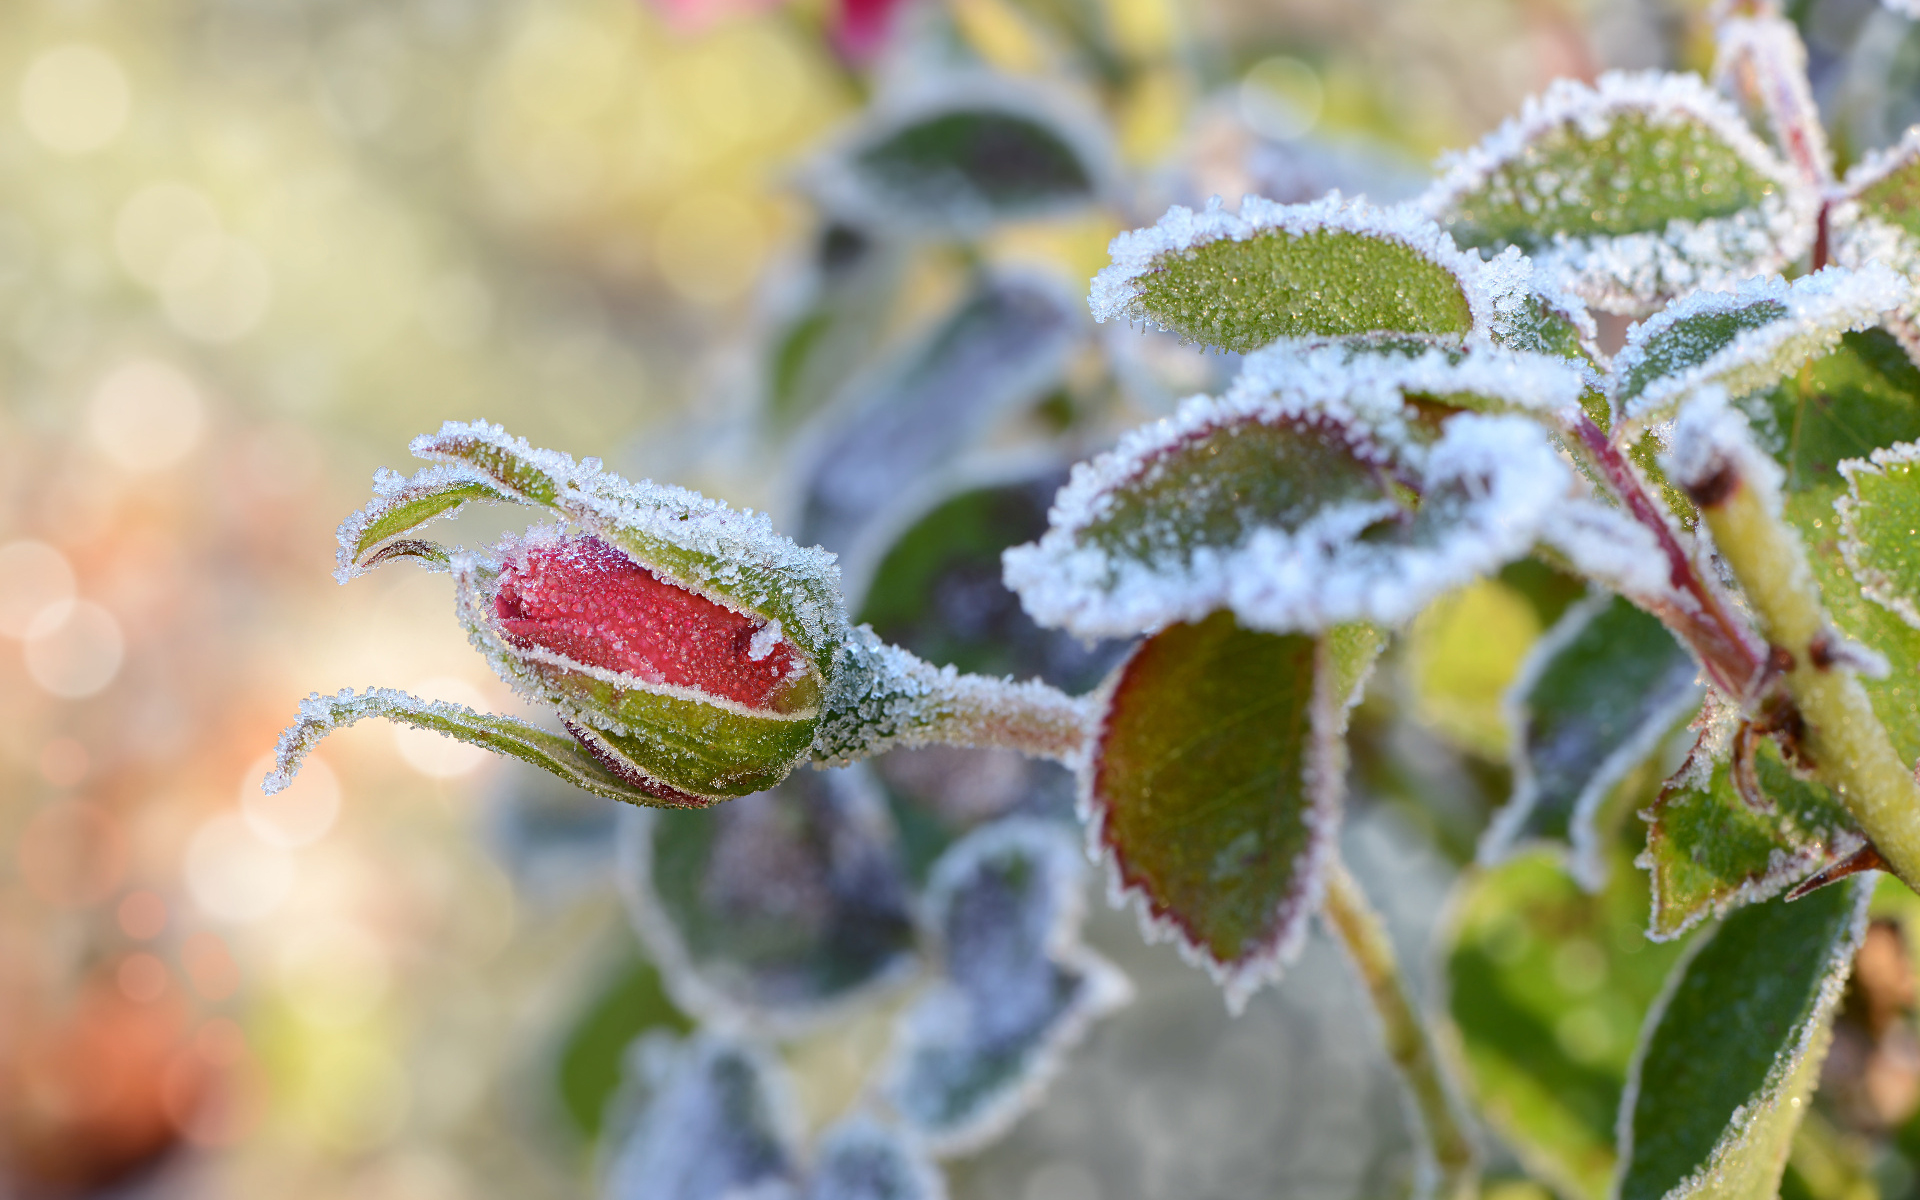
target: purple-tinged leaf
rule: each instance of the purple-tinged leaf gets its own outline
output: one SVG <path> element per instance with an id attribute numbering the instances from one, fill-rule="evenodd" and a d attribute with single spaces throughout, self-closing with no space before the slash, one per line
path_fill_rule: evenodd
<path id="1" fill-rule="evenodd" d="M 1110 682 L 1094 760 L 1085 780 L 1093 843 L 1111 864 L 1113 892 L 1135 900 L 1149 936 L 1169 937 L 1219 982 L 1235 1010 L 1299 951 L 1324 886 L 1323 871 L 1333 849 L 1344 793 L 1346 718 L 1383 640 L 1365 625 L 1337 628 L 1320 637 L 1269 634 L 1243 628 L 1226 612 L 1197 623 L 1174 625 L 1143 642 Z"/>
<path id="2" fill-rule="evenodd" d="M 1542 840 L 1571 844 L 1571 872 L 1588 890 L 1597 890 L 1604 879 L 1605 855 L 1593 822 L 1598 809 L 1626 774 L 1656 751 L 1665 737 L 1699 708 L 1703 695 L 1697 662 L 1658 619 L 1617 597 L 1600 594 L 1572 607 L 1532 649 L 1507 694 L 1508 723 L 1514 738 L 1511 759 L 1514 787 L 1511 799 L 1487 830 L 1478 855 L 1484 864 L 1502 861 L 1521 845 Z"/>
<path id="3" fill-rule="evenodd" d="M 1132 987 L 1118 970 L 1078 943 L 1084 861 L 1072 835 L 1059 824 L 1013 817 L 975 831 L 949 849 L 934 866 L 925 898 L 927 926 L 940 951 L 942 973 L 900 1018 L 884 1074 L 883 1093 L 896 1112 L 936 1156 L 969 1153 L 998 1137 L 1035 1102 L 1067 1052 L 1098 1018 L 1129 1000 Z"/>
<path id="4" fill-rule="evenodd" d="M 637 1109 L 637 1118 L 613 1156 L 602 1194 L 605 1200 L 798 1200 L 794 1152 L 799 1116 L 782 1088 L 777 1066 L 759 1049 L 740 1041 L 705 1033 L 679 1044 L 664 1036 L 648 1036 L 629 1050 L 630 1086 L 640 1095 L 623 1098 Z"/>
<path id="5" fill-rule="evenodd" d="M 703 1019 L 785 1033 L 808 1027 L 911 972 L 916 963 L 913 918 L 901 851 L 892 824 L 863 767 L 796 773 L 775 788 L 702 813 L 629 813 L 619 833 L 622 885 L 636 927 L 680 1008 Z"/>

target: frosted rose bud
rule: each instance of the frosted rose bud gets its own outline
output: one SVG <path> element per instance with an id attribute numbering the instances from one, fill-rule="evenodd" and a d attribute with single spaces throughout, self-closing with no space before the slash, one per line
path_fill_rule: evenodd
<path id="1" fill-rule="evenodd" d="M 505 678 L 533 699 L 558 707 L 569 730 L 601 765 L 637 789 L 674 804 L 702 803 L 706 798 L 746 794 L 772 786 L 806 756 L 820 712 L 823 675 L 809 655 L 786 636 L 780 622 L 662 576 L 600 537 L 548 528 L 501 546 L 498 569 L 462 564 L 463 608 L 472 633 Z"/>

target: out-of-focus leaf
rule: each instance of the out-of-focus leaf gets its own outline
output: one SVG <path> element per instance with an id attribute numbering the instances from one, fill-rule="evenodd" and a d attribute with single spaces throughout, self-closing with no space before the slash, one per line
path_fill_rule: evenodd
<path id="1" fill-rule="evenodd" d="M 1519 413 L 1459 412 L 1444 418 L 1437 440 L 1414 450 L 1416 409 L 1402 396 L 1448 407 L 1567 407 L 1577 404 L 1582 378 L 1575 367 L 1547 357 L 1486 350 L 1462 357 L 1443 354 L 1355 356 L 1343 346 L 1300 351 L 1283 345 L 1250 359 L 1226 397 L 1192 399 L 1175 418 L 1138 430 L 1074 475 L 1054 505 L 1049 532 L 1037 543 L 1006 552 L 1006 577 L 1036 621 L 1087 636 L 1128 635 L 1230 608 L 1246 626 L 1274 631 L 1314 630 L 1357 620 L 1395 624 L 1414 615 L 1434 597 L 1524 555 L 1563 506 L 1572 480 L 1544 428 Z"/>
<path id="2" fill-rule="evenodd" d="M 1248 196 L 1233 215 L 1215 203 L 1199 213 L 1177 206 L 1152 227 L 1121 234 L 1111 245 L 1113 263 L 1094 278 L 1090 300 L 1096 319 L 1140 320 L 1203 344 L 1245 353 L 1284 337 L 1339 337 L 1389 332 L 1455 339 L 1493 327 L 1497 297 L 1513 289 L 1514 281 L 1490 278 L 1489 266 L 1460 251 L 1429 221 L 1399 209 L 1380 209 L 1335 195 L 1310 205 L 1285 206 Z"/>
<path id="3" fill-rule="evenodd" d="M 816 164 L 811 174 L 812 189 L 830 211 L 864 225 L 937 236 L 979 233 L 997 221 L 1039 216 L 1079 207 L 1095 200 L 1105 183 L 1107 152 L 1096 126 L 1080 119 L 1047 94 L 1013 88 L 1002 81 L 970 80 L 929 92 L 889 111 L 880 109 Z"/>
<path id="4" fill-rule="evenodd" d="M 1765 900 L 1858 850 L 1864 843 L 1847 811 L 1824 786 L 1795 778 L 1770 738 L 1758 741 L 1752 768 L 1766 807 L 1757 807 L 1738 794 L 1727 730 L 1709 728 L 1646 816 L 1649 826 L 1646 850 L 1637 863 L 1650 872 L 1654 905 L 1648 935 L 1664 940 L 1675 936 L 1709 915 L 1720 916 L 1741 905 Z"/>
<path id="5" fill-rule="evenodd" d="M 800 540 L 818 543 L 850 560 L 849 595 L 859 595 L 863 576 L 898 530 L 902 514 L 913 514 L 950 486 L 942 470 L 977 441 L 999 415 L 1015 405 L 1038 398 L 1056 383 L 1079 336 L 1083 319 L 1073 312 L 1066 297 L 1048 284 L 1024 277 L 989 278 L 907 354 L 863 384 L 805 453 L 801 479 Z"/>
<path id="6" fill-rule="evenodd" d="M 621 830 L 622 881 L 637 928 L 681 1008 L 688 1013 L 777 1030 L 792 1030 L 834 1013 L 873 988 L 901 978 L 914 964 L 912 916 L 902 857 L 892 824 L 863 767 L 828 772 L 800 771 L 775 788 L 700 813 L 629 813 Z"/>
<path id="7" fill-rule="evenodd" d="M 811 263 L 785 300 L 765 350 L 765 412 L 774 432 L 784 435 L 830 400 L 877 348 L 888 326 L 905 256 L 899 247 L 875 235 L 841 223 L 829 223 L 819 234 Z"/>
<path id="8" fill-rule="evenodd" d="M 825 1132 L 815 1153 L 816 1163 L 805 1194 L 805 1200 L 945 1200 L 947 1193 L 939 1168 L 900 1130 L 869 1118 L 855 1117 Z"/>
<path id="9" fill-rule="evenodd" d="M 749 1044 L 704 1032 L 682 1044 L 657 1036 L 645 1038 L 629 1052 L 630 1085 L 639 1095 L 625 1098 L 637 1108 L 637 1118 L 613 1157 L 603 1192 L 606 1200 L 793 1200 L 796 1170 L 792 1150 L 799 1121 L 780 1085 L 775 1065 Z"/>
<path id="10" fill-rule="evenodd" d="M 1596 87 L 1561 79 L 1478 146 L 1454 158 L 1423 202 L 1460 245 L 1490 252 L 1516 246 L 1588 302 L 1608 311 L 1644 311 L 1666 297 L 1776 271 L 1805 252 L 1814 232 L 1818 195 L 1748 129 L 1728 102 L 1692 75 L 1613 73 L 1602 76 Z"/>
<path id="11" fill-rule="evenodd" d="M 1875 450 L 1868 460 L 1850 459 L 1839 464 L 1849 492 L 1834 505 L 1839 517 L 1842 554 L 1865 595 L 1900 616 L 1907 623 L 1920 629 L 1920 476 L 1915 473 L 1916 456 L 1920 456 L 1920 444 L 1904 443 Z"/>
<path id="12" fill-rule="evenodd" d="M 1619 852 L 1600 893 L 1584 892 L 1551 854 L 1534 851 L 1468 877 L 1456 902 L 1453 939 L 1448 957 L 1449 1005 L 1478 1109 L 1529 1169 L 1565 1196 L 1603 1200 L 1613 1168 L 1615 1121 L 1637 1032 L 1681 948 L 1646 941 L 1647 889 Z"/>
<path id="13" fill-rule="evenodd" d="M 1174 625 L 1141 643 L 1110 684 L 1088 791 L 1095 837 L 1112 866 L 1116 888 L 1133 897 L 1150 932 L 1171 938 L 1210 970 L 1236 1010 L 1298 952 L 1323 884 L 1321 876 L 1338 827 L 1344 787 L 1346 714 L 1382 642 L 1370 627 L 1341 627 L 1320 638 L 1252 632 L 1222 612 L 1198 623 Z"/>
<path id="14" fill-rule="evenodd" d="M 1845 333 L 1868 329 L 1910 300 L 1912 290 L 1907 281 L 1877 263 L 1855 271 L 1833 267 L 1788 283 L 1777 278 L 1746 280 L 1731 291 L 1698 292 L 1674 303 L 1628 332 L 1627 345 L 1612 363 L 1612 396 L 1618 415 L 1639 424 L 1666 418 L 1688 394 L 1706 385 L 1719 385 L 1736 397 L 1776 383 L 1810 361 L 1835 349 Z"/>
<path id="15" fill-rule="evenodd" d="M 960 670 L 993 676 L 1038 677 L 1073 693 L 1091 690 L 1114 664 L 1123 647 L 1114 641 L 1091 645 L 1065 632 L 1039 629 L 1001 579 L 1001 553 L 1008 548 L 1043 534 L 1049 505 L 1065 473 L 1051 472 L 1035 478 L 968 489 L 939 504 L 894 541 L 876 568 L 857 620 L 870 624 L 881 637 L 935 663 L 950 663 Z"/>
<path id="16" fill-rule="evenodd" d="M 556 1081 L 564 1108 L 581 1134 L 591 1140 L 600 1134 L 606 1109 L 619 1087 L 624 1053 L 641 1035 L 659 1028 L 683 1035 L 692 1025 L 669 1001 L 656 966 L 637 959 L 627 963 L 595 997 L 567 1035 L 556 1067 Z"/>
<path id="17" fill-rule="evenodd" d="M 1827 1047 L 1832 1019 L 1863 932 L 1871 882 L 1857 879 L 1819 890 L 1792 904 L 1780 899 L 1741 908 L 1700 940 L 1676 971 L 1642 1041 L 1621 1115 L 1622 1148 L 1617 1193 L 1621 1200 L 1710 1197 L 1738 1200 L 1775 1194 L 1801 1112 L 1809 1103 Z"/>
<path id="18" fill-rule="evenodd" d="M 1667 734 L 1699 707 L 1703 693 L 1696 661 L 1659 620 L 1616 596 L 1596 595 L 1569 610 L 1533 648 L 1508 695 L 1514 789 L 1511 799 L 1487 830 L 1481 846 L 1481 862 L 1498 862 L 1519 845 L 1542 839 L 1572 844 L 1571 870 L 1584 887 L 1599 888 L 1606 858 L 1593 827 L 1594 813 L 1626 774 L 1655 752 Z"/>
<path id="19" fill-rule="evenodd" d="M 1920 277 L 1920 127 L 1910 128 L 1894 146 L 1868 154 L 1850 169 L 1841 186 L 1841 197 L 1829 211 L 1831 250 L 1834 261 L 1850 266 L 1880 263 L 1910 278 Z M 1908 317 L 1920 315 L 1920 305 L 1909 305 Z"/>
<path id="20" fill-rule="evenodd" d="M 372 688 L 356 695 L 350 688 L 332 696 L 311 695 L 301 703 L 299 719 L 282 734 L 276 753 L 276 767 L 265 783 L 272 792 L 288 786 L 307 752 L 329 733 L 369 717 L 379 717 L 415 728 L 432 731 L 499 754 L 517 758 L 596 795 L 646 806 L 669 803 L 632 785 L 626 777 L 607 768 L 577 740 L 512 718 L 479 713 L 445 701 L 428 701 L 390 689 Z"/>
<path id="21" fill-rule="evenodd" d="M 980 829 L 954 845 L 934 867 L 925 900 L 928 925 L 941 950 L 942 972 L 900 1019 L 884 1073 L 886 1098 L 935 1155 L 965 1154 L 997 1138 L 1036 1101 L 1066 1052 L 1083 1037 L 1093 1021 L 1129 1000 L 1132 988 L 1118 970 L 1079 944 L 1083 858 L 1070 833 L 1060 825 L 1016 817 Z"/>

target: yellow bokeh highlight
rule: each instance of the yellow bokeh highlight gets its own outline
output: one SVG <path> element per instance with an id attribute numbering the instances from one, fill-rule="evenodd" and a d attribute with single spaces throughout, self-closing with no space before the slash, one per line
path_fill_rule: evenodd
<path id="1" fill-rule="evenodd" d="M 1409 632 L 1408 663 L 1418 716 L 1463 747 L 1494 760 L 1505 756 L 1512 734 L 1502 712 L 1503 698 L 1529 648 L 1542 631 L 1533 606 L 1516 590 L 1495 580 L 1481 580 L 1440 598 L 1416 619 Z"/>

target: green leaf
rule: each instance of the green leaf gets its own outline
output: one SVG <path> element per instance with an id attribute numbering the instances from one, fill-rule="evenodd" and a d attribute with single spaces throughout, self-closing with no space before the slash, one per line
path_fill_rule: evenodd
<path id="1" fill-rule="evenodd" d="M 1880 328 L 1844 334 L 1836 350 L 1812 362 L 1770 390 L 1736 399 L 1751 418 L 1761 442 L 1786 470 L 1786 490 L 1795 493 L 1817 487 L 1837 489 L 1840 484 L 1839 463 L 1848 458 L 1868 458 L 1874 450 L 1920 438 L 1920 374 L 1893 336 Z"/>
<path id="2" fill-rule="evenodd" d="M 639 1036 L 656 1029 L 683 1035 L 692 1029 L 689 1020 L 676 1010 L 665 991 L 658 970 L 652 963 L 639 959 L 629 950 L 619 969 L 578 1016 L 559 1052 L 555 1080 L 563 1106 L 575 1127 L 589 1141 L 597 1139 L 620 1083 L 621 1064 L 625 1051 Z"/>
<path id="3" fill-rule="evenodd" d="M 830 211 L 861 224 L 940 236 L 978 233 L 998 221 L 1048 215 L 1090 204 L 1103 189 L 1109 153 L 1098 127 L 1038 90 L 1012 88 L 998 80 L 947 88 L 890 111 L 879 109 L 810 172 L 814 192 Z"/>
<path id="4" fill-rule="evenodd" d="M 1076 694 L 1093 689 L 1117 661 L 1124 646 L 1115 640 L 1091 644 L 1069 633 L 1037 627 L 1001 579 L 1001 554 L 1008 548 L 1044 534 L 1049 505 L 1065 473 L 1051 471 L 1041 476 L 964 490 L 937 505 L 894 541 L 876 568 L 857 618 L 886 641 L 901 646 L 929 662 L 952 664 L 959 670 L 991 676 L 1038 677 Z"/>
<path id="5" fill-rule="evenodd" d="M 985 436 L 999 418 L 1016 406 L 1033 403 L 1058 385 L 1071 355 L 1083 335 L 1084 323 L 1065 292 L 1038 278 L 1010 276 L 984 279 L 907 352 L 866 381 L 813 440 L 801 468 L 799 539 L 842 555 L 849 594 L 856 594 L 904 516 L 926 508 L 953 486 L 951 466 Z"/>
<path id="6" fill-rule="evenodd" d="M 1643 1038 L 1621 1114 L 1622 1157 L 1617 1194 L 1621 1200 L 1703 1197 L 1743 1200 L 1775 1194 L 1798 1121 L 1817 1084 L 1834 1014 L 1864 928 L 1871 881 L 1855 880 L 1813 892 L 1793 904 L 1780 899 L 1741 908 L 1696 942 L 1673 976 Z"/>
<path id="7" fill-rule="evenodd" d="M 779 1064 L 766 1050 L 740 1039 L 704 1030 L 678 1045 L 656 1035 L 628 1057 L 630 1077 L 624 1091 L 639 1104 L 633 1128 L 609 1151 L 603 1195 L 611 1200 L 788 1196 L 798 1173 L 794 1148 L 801 1123 Z"/>
<path id="8" fill-rule="evenodd" d="M 890 821 L 863 768 L 856 767 L 834 772 L 799 771 L 776 788 L 701 812 L 633 812 L 619 830 L 622 880 L 634 922 L 681 1009 L 708 1019 L 788 1034 L 839 1014 L 875 988 L 898 981 L 915 965 L 913 920 L 900 848 Z"/>
<path id="9" fill-rule="evenodd" d="M 1280 345 L 1250 358 L 1226 397 L 1190 400 L 1175 419 L 1139 429 L 1072 477 L 1055 502 L 1049 532 L 1037 543 L 1006 552 L 1006 578 L 1038 622 L 1086 636 L 1124 636 L 1229 608 L 1247 626 L 1278 632 L 1322 629 L 1357 619 L 1397 625 L 1436 597 L 1525 554 L 1566 501 L 1571 478 L 1545 430 L 1529 414 L 1444 411 L 1450 407 L 1528 407 L 1555 412 L 1579 403 L 1580 370 L 1559 360 L 1482 348 L 1470 354 L 1361 355 L 1338 345 L 1306 349 Z M 1414 441 L 1438 408 L 1440 437 L 1416 451 Z"/>
<path id="10" fill-rule="evenodd" d="M 1765 807 L 1753 806 L 1737 791 L 1727 727 L 1706 729 L 1688 759 L 1644 815 L 1649 827 L 1646 850 L 1636 863 L 1650 871 L 1653 907 L 1648 936 L 1663 940 L 1673 938 L 1708 916 L 1722 916 L 1740 905 L 1766 900 L 1859 849 L 1864 843 L 1846 809 L 1820 784 L 1799 780 L 1783 762 L 1772 739 L 1758 739 L 1752 768 Z"/>
<path id="11" fill-rule="evenodd" d="M 1261 983 L 1275 977 L 1302 944 L 1339 821 L 1344 787 L 1346 713 L 1381 641 L 1366 627 L 1334 630 L 1322 638 L 1254 632 L 1221 612 L 1195 624 L 1177 624 L 1144 641 L 1118 671 L 1111 686 L 1087 790 L 1097 838 L 1110 861 L 1117 888 L 1133 897 L 1148 928 L 1169 935 L 1207 967 L 1237 1010 Z"/>
<path id="12" fill-rule="evenodd" d="M 1570 878 L 1554 854 L 1530 851 L 1464 878 L 1455 905 L 1447 960 L 1448 1004 L 1477 1109 L 1531 1173 L 1564 1196 L 1602 1200 L 1614 1167 L 1615 1121 L 1637 1032 L 1681 948 L 1646 941 L 1648 891 L 1617 850 L 1604 889 L 1588 894 Z"/>
<path id="13" fill-rule="evenodd" d="M 879 346 L 887 330 L 907 257 L 900 246 L 841 223 L 829 223 L 818 235 L 812 260 L 795 296 L 782 306 L 764 353 L 764 407 L 774 434 L 784 436 L 833 398 Z"/>
<path id="14" fill-rule="evenodd" d="M 1629 331 L 1626 346 L 1613 362 L 1611 388 L 1616 411 L 1630 421 L 1645 424 L 1667 418 L 1689 394 L 1713 384 L 1738 397 L 1775 384 L 1809 362 L 1836 349 L 1845 334 L 1868 329 L 1912 299 L 1907 281 L 1881 265 L 1871 264 L 1856 272 L 1835 266 L 1789 283 L 1777 278 L 1746 280 L 1730 291 L 1698 292 L 1681 300 Z"/>
<path id="15" fill-rule="evenodd" d="M 1233 215 L 1215 203 L 1199 213 L 1177 206 L 1152 227 L 1121 234 L 1111 245 L 1113 262 L 1092 281 L 1091 303 L 1095 318 L 1143 321 L 1207 345 L 1245 353 L 1284 337 L 1342 337 L 1392 332 L 1455 340 L 1489 328 L 1494 318 L 1494 297 L 1486 281 L 1490 270 L 1474 256 L 1461 254 L 1434 224 L 1398 209 L 1379 209 L 1335 196 L 1311 205 L 1283 206 L 1250 195 Z"/>
<path id="16" fill-rule="evenodd" d="M 1915 473 L 1915 458 L 1920 455 L 1920 443 L 1901 443 L 1874 451 L 1868 460 L 1846 459 L 1839 466 L 1849 492 L 1835 503 L 1840 521 L 1840 550 L 1865 595 L 1900 616 L 1910 625 L 1920 628 L 1920 515 L 1920 474 Z"/>
<path id="17" fill-rule="evenodd" d="M 1605 859 L 1594 830 L 1594 813 L 1626 774 L 1656 751 L 1668 733 L 1698 709 L 1702 696 L 1697 662 L 1659 620 L 1617 596 L 1596 595 L 1569 610 L 1531 650 L 1508 695 L 1514 789 L 1508 804 L 1489 827 L 1480 850 L 1481 862 L 1497 862 L 1525 842 L 1543 839 L 1572 842 L 1572 873 L 1588 888 L 1600 887 Z"/>
<path id="18" fill-rule="evenodd" d="M 1046 1083 L 1096 1020 L 1129 1001 L 1133 992 L 1124 974 L 1079 943 L 1084 857 L 1068 825 L 1015 817 L 978 829 L 951 847 L 933 869 L 925 900 L 928 925 L 940 951 L 941 973 L 900 1017 L 880 1078 L 888 1102 L 932 1153 L 942 1156 L 970 1153 L 998 1137 L 1038 1101 Z"/>
<path id="19" fill-rule="evenodd" d="M 712 801 L 700 796 L 660 797 L 635 787 L 625 776 L 607 768 L 576 740 L 512 718 L 483 714 L 450 702 L 423 700 L 392 689 L 372 688 L 357 694 L 349 688 L 333 696 L 311 695 L 301 703 L 299 719 L 281 735 L 276 754 L 276 766 L 265 782 L 270 794 L 288 786 L 306 753 L 329 733 L 368 717 L 379 717 L 416 728 L 433 731 L 499 754 L 517 758 L 596 795 L 646 806 L 699 807 Z"/>
<path id="20" fill-rule="evenodd" d="M 1803 254 L 1813 235 L 1818 197 L 1746 127 L 1728 102 L 1692 75 L 1612 73 L 1602 76 L 1596 87 L 1561 79 L 1477 147 L 1456 157 L 1422 202 L 1461 246 L 1490 252 L 1516 246 L 1588 303 L 1610 311 L 1644 311 L 1663 298 L 1776 271 Z"/>
<path id="21" fill-rule="evenodd" d="M 1911 279 L 1920 276 L 1920 132 L 1910 128 L 1895 145 L 1868 155 L 1855 164 L 1841 184 L 1841 198 L 1829 210 L 1831 250 L 1835 261 L 1854 267 L 1879 262 Z M 1920 304 L 1908 307 L 1909 318 L 1920 310 Z"/>

